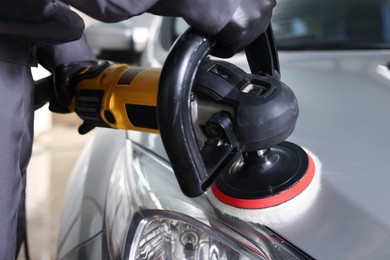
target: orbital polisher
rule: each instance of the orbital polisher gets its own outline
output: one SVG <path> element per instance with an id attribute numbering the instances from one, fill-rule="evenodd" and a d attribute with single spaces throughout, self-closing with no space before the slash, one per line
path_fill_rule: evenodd
<path id="1" fill-rule="evenodd" d="M 221 212 L 253 222 L 264 224 L 292 219 L 292 212 L 302 212 L 314 200 L 319 184 L 320 163 L 316 157 L 296 144 L 285 141 L 294 130 L 299 112 L 297 100 L 292 90 L 280 81 L 279 60 L 270 27 L 245 50 L 251 73 L 246 72 L 240 68 L 224 60 L 210 59 L 215 43 L 211 37 L 191 28 L 181 35 L 171 48 L 162 69 L 148 68 L 134 68 L 129 66 L 105 63 L 81 73 L 76 80 L 75 93 L 69 110 L 76 112 L 88 125 L 156 133 L 160 133 L 164 146 L 177 180 L 184 194 L 190 197 L 195 197 L 206 193 L 211 203 Z"/>
<path id="2" fill-rule="evenodd" d="M 280 81 L 280 71 L 278 58 L 271 27 L 245 50 L 248 63 L 252 73 L 249 74 L 229 62 L 209 59 L 208 55 L 212 50 L 214 43 L 205 36 L 189 31 L 178 40 L 166 60 L 161 75 L 158 100 L 158 117 L 162 139 L 173 168 L 184 192 L 190 196 L 196 196 L 204 192 L 211 184 L 211 191 L 206 192 L 212 204 L 225 213 L 252 222 L 266 224 L 291 220 L 305 211 L 315 199 L 319 189 L 320 162 L 315 155 L 293 143 L 285 141 L 294 130 L 299 112 L 297 100 L 292 90 Z M 200 126 L 202 135 L 193 126 Z"/>

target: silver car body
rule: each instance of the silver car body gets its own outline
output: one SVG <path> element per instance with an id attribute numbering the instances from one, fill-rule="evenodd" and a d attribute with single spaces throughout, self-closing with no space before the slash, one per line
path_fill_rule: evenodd
<path id="1" fill-rule="evenodd" d="M 316 201 L 302 217 L 287 224 L 273 224 L 267 228 L 315 259 L 388 259 L 390 255 L 390 161 L 387 156 L 390 145 L 390 71 L 387 64 L 390 60 L 390 50 L 384 49 L 367 50 L 335 50 L 279 51 L 283 82 L 292 88 L 298 98 L 300 113 L 296 128 L 288 140 L 308 149 L 317 155 L 322 164 L 321 187 Z M 161 140 L 158 135 L 119 130 L 99 129 L 87 147 L 76 168 L 68 192 L 62 220 L 58 254 L 60 259 L 90 259 L 121 258 L 126 244 L 132 241 L 128 236 L 137 227 L 131 224 L 138 212 L 146 209 L 161 210 L 190 216 L 209 225 L 212 218 L 240 231 L 246 239 L 261 226 L 242 222 L 237 219 L 218 214 L 204 195 L 197 198 L 187 198 L 182 194 L 167 160 Z M 168 50 L 161 45 L 161 18 L 157 17 L 154 21 L 143 62 L 145 66 L 161 66 Z M 245 59 L 239 55 L 229 61 L 247 70 Z"/>

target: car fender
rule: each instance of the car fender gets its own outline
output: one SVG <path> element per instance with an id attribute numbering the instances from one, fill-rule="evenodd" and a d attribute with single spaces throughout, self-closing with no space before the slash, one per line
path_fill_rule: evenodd
<path id="1" fill-rule="evenodd" d="M 114 165 L 120 151 L 124 146 L 126 136 L 125 131 L 108 129 L 97 129 L 95 134 L 85 147 L 75 167 L 70 180 L 66 194 L 60 225 L 60 232 L 58 252 L 58 258 L 61 259 L 78 246 L 100 235 L 104 230 L 104 218 L 107 189 L 113 166 Z"/>

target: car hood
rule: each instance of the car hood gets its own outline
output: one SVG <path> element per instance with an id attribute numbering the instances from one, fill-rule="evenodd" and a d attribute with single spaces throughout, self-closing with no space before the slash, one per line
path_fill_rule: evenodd
<path id="1" fill-rule="evenodd" d="M 296 128 L 289 140 L 308 149 L 317 155 L 322 164 L 321 189 L 317 200 L 306 215 L 292 225 L 277 230 L 281 235 L 314 256 L 337 259 L 373 257 L 382 257 L 390 254 L 390 188 L 390 160 L 388 150 L 390 146 L 390 70 L 385 66 L 390 59 L 390 52 L 366 51 L 368 52 L 319 52 L 287 53 L 281 54 L 282 80 L 293 89 L 299 102 L 300 112 Z"/>
<path id="2" fill-rule="evenodd" d="M 287 225 L 278 224 L 269 227 L 280 235 L 312 256 L 321 259 L 382 258 L 386 255 L 390 257 L 390 187 L 390 158 L 387 153 L 390 146 L 390 70 L 385 66 L 390 59 L 390 51 L 354 51 L 330 52 L 280 52 L 282 80 L 295 91 L 299 104 L 300 113 L 295 130 L 288 140 L 306 148 L 316 155 L 322 163 L 321 188 L 315 202 L 303 216 Z M 144 146 L 153 147 L 153 151 L 166 158 L 160 138 L 145 138 L 136 138 L 142 140 Z M 241 67 L 247 67 L 242 59 L 235 58 L 232 62 Z"/>

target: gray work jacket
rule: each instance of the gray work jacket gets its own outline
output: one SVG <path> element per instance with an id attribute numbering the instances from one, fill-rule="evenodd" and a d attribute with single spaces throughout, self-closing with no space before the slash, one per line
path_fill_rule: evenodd
<path id="1" fill-rule="evenodd" d="M 94 18 L 106 22 L 115 22 L 125 20 L 133 16 L 146 12 L 168 16 L 181 16 L 192 26 L 207 33 L 214 34 L 221 30 L 231 18 L 241 0 L 197 0 L 195 5 L 193 0 L 71 0 L 65 0 L 61 2 L 57 0 L 2 0 L 0 4 L 0 60 L 19 63 L 31 66 L 37 65 L 37 57 L 43 54 L 50 63 L 54 66 L 75 60 L 87 60 L 94 59 L 93 55 L 82 36 L 84 24 L 80 16 L 68 8 L 68 4 Z"/>

